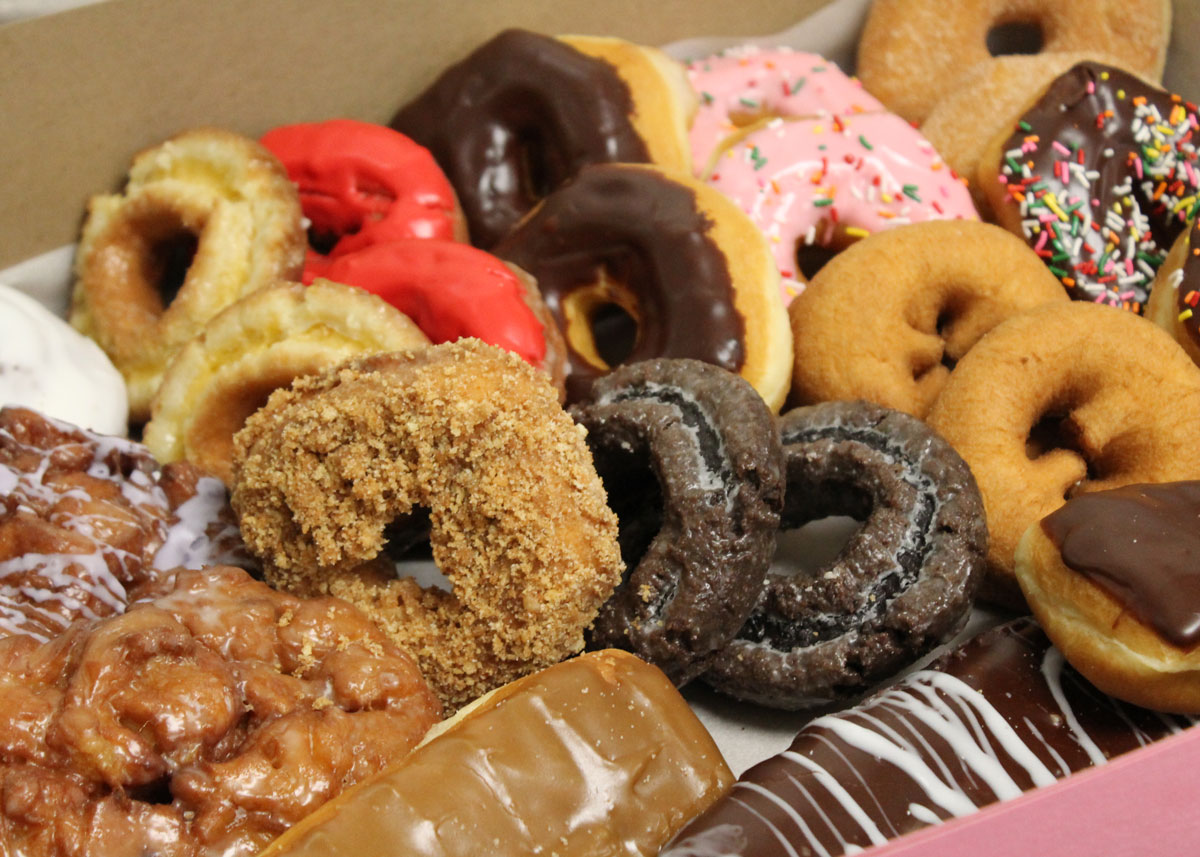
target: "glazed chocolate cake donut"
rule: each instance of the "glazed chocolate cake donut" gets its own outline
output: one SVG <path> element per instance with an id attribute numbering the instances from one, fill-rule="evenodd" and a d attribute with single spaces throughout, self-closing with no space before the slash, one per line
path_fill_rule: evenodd
<path id="1" fill-rule="evenodd" d="M 568 355 L 567 401 L 582 401 L 595 379 L 621 364 L 662 357 L 699 359 L 742 375 L 775 411 L 782 405 L 790 382 L 792 338 L 779 288 L 779 275 L 766 240 L 750 219 L 721 192 L 685 174 L 648 165 L 602 164 L 584 167 L 574 179 L 543 200 L 492 252 L 533 275 L 565 337 Z M 632 345 L 621 341 L 621 325 L 610 325 L 606 313 L 617 306 L 637 325 Z"/>
<path id="2" fill-rule="evenodd" d="M 865 522 L 831 563 L 810 573 L 788 577 L 772 573 L 756 607 L 735 639 L 717 657 L 704 681 L 729 695 L 775 707 L 797 709 L 850 698 L 920 657 L 963 627 L 977 586 L 983 579 L 987 537 L 982 501 L 968 467 L 949 445 L 918 419 L 864 402 L 831 402 L 787 412 L 780 423 L 788 477 L 782 526 L 789 529 L 832 515 L 846 515 Z"/>
<path id="3" fill-rule="evenodd" d="M 678 685 L 703 672 L 713 655 L 733 637 L 753 608 L 774 552 L 784 487 L 782 456 L 775 419 L 758 394 L 742 379 L 720 368 L 694 360 L 660 359 L 624 366 L 596 382 L 589 400 L 571 409 L 572 416 L 588 430 L 587 440 L 620 526 L 619 540 L 628 572 L 612 597 L 602 607 L 589 635 L 589 646 L 627 648 L 659 667 Z"/>
<path id="4" fill-rule="evenodd" d="M 457 191 L 474 245 L 489 250 L 546 194 L 574 175 L 585 164 L 615 162 L 658 163 L 686 171 L 690 165 L 686 117 L 695 99 L 683 69 L 656 50 L 615 39 L 573 36 L 558 38 L 510 28 L 482 45 L 461 62 L 445 71 L 427 90 L 395 114 L 390 126 L 429 148 Z"/>

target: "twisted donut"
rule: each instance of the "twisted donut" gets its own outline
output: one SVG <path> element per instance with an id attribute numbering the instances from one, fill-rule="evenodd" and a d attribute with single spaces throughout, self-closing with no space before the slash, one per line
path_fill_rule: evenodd
<path id="1" fill-rule="evenodd" d="M 512 354 L 472 339 L 413 352 L 382 354 L 354 360 L 276 392 L 235 437 L 233 503 L 248 546 L 264 558 L 267 579 L 286 588 L 335 594 L 365 609 L 398 645 L 412 652 L 441 698 L 454 706 L 583 648 L 583 631 L 621 578 L 616 525 L 580 431 L 561 408 L 547 378 Z M 387 525 L 418 506 L 430 509 L 432 556 L 455 590 L 421 589 L 415 581 L 362 566 L 383 551 Z"/>

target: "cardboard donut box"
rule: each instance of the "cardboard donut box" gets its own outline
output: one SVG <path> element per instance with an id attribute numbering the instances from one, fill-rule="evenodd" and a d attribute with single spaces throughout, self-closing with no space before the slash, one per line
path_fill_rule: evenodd
<path id="1" fill-rule="evenodd" d="M 658 0 L 653 4 L 628 0 L 502 0 L 431 3 L 418 0 L 204 0 L 112 0 L 0 27 L 0 270 L 74 242 L 89 195 L 121 187 L 130 156 L 180 130 L 201 125 L 222 126 L 255 136 L 279 124 L 341 116 L 384 122 L 447 65 L 505 26 L 518 26 L 548 33 L 603 34 L 659 45 L 716 36 L 735 41 L 789 30 L 792 46 L 818 51 L 852 71 L 855 42 L 870 0 Z M 1200 853 L 1200 812 L 1190 798 L 1200 772 L 1200 734 L 1184 733 L 1037 792 L 871 850 L 873 857 L 1039 853 L 1045 857 Z M 719 704 L 705 719 L 736 771 L 785 748 L 800 721 L 795 717 Z M 1164 85 L 1192 100 L 1200 99 L 1200 1 L 1174 0 L 1174 25 Z"/>

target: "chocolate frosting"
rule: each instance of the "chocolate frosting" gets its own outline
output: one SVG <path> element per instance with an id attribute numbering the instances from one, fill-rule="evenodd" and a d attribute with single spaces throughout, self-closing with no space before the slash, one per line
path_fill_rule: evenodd
<path id="1" fill-rule="evenodd" d="M 1173 241 L 1186 227 L 1188 216 L 1196 214 L 1197 156 L 1193 134 L 1196 123 L 1196 107 L 1117 68 L 1088 62 L 1077 65 L 1054 81 L 1041 98 L 1026 112 L 1004 145 L 1002 172 L 1013 198 L 1023 198 L 1021 221 L 1025 236 L 1075 299 L 1096 300 L 1142 312 L 1157 269 Z"/>
<path id="2" fill-rule="evenodd" d="M 1174 483 L 1133 485 L 1077 496 L 1042 521 L 1042 529 L 1060 551 L 1064 565 L 1088 578 L 1115 598 L 1136 617 L 1173 645 L 1188 650 L 1200 643 L 1200 480 Z"/>
<path id="3" fill-rule="evenodd" d="M 587 164 L 601 162 L 649 162 L 647 146 L 632 124 L 634 106 L 628 86 L 610 63 L 589 56 L 554 38 L 522 30 L 506 29 L 447 71 L 425 92 L 395 115 L 390 126 L 430 149 L 456 189 L 467 220 L 472 242 L 485 249 L 494 246 L 537 201 Z"/>
<path id="4" fill-rule="evenodd" d="M 782 853 L 841 855 L 1021 794 L 1190 726 L 1195 720 L 1132 707 L 1101 694 L 1069 667 L 1032 620 L 1023 618 L 981 634 L 928 669 L 911 674 L 895 687 L 879 692 L 855 709 L 815 719 L 798 734 L 788 750 L 748 770 L 729 794 L 681 831 L 660 857 L 713 857 L 719 855 L 774 857 Z"/>
<path id="5" fill-rule="evenodd" d="M 694 190 L 656 170 L 618 165 L 586 166 L 575 179 L 552 194 L 493 251 L 533 275 L 551 312 L 567 334 L 568 358 L 567 399 L 576 402 L 586 397 L 594 380 L 609 369 L 595 365 L 573 348 L 565 305 L 573 291 L 595 285 L 602 273 L 636 300 L 637 336 L 623 364 L 660 357 L 694 358 L 738 373 L 744 362 L 744 322 L 735 305 L 734 287 L 725 255 L 711 235 L 712 221 L 698 207 Z"/>

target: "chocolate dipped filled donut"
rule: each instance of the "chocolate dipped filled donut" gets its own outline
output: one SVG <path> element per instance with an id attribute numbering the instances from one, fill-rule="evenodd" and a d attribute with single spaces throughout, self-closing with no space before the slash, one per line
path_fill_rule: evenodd
<path id="1" fill-rule="evenodd" d="M 781 527 L 792 528 L 832 515 L 845 515 L 865 522 L 831 563 L 810 572 L 788 577 L 772 573 L 756 607 L 735 639 L 719 654 L 703 679 L 725 694 L 775 707 L 797 709 L 850 698 L 920 657 L 962 627 L 983 574 L 987 535 L 980 496 L 968 467 L 946 442 L 916 418 L 864 402 L 832 402 L 787 412 L 780 421 L 787 473 L 787 489 Z"/>
<path id="2" fill-rule="evenodd" d="M 1011 128 L 992 142 L 981 163 L 979 178 L 999 223 L 1027 240 L 1040 254 L 1074 299 L 1111 304 L 1142 313 L 1157 271 L 1172 244 L 1200 208 L 1200 176 L 1195 131 L 1200 124 L 1196 106 L 1119 68 L 1084 61 L 1057 77 Z"/>
<path id="3" fill-rule="evenodd" d="M 660 668 L 678 685 L 702 672 L 714 654 L 732 638 L 753 608 L 774 552 L 783 494 L 782 452 L 773 415 L 746 381 L 722 369 L 695 360 L 661 359 L 624 366 L 597 381 L 588 400 L 570 409 L 573 417 L 588 430 L 587 439 L 619 524 L 622 553 L 628 572 L 612 597 L 602 606 L 589 635 L 588 646 L 628 648 Z"/>
<path id="4" fill-rule="evenodd" d="M 697 359 L 742 375 L 776 411 L 783 403 L 791 376 L 791 333 L 779 289 L 779 275 L 763 234 L 725 195 L 688 175 L 647 165 L 607 164 L 586 167 L 569 183 L 544 199 L 493 252 L 533 275 L 566 340 L 568 356 L 567 401 L 585 399 L 593 382 L 615 365 L 662 357 Z M 629 330 L 620 324 L 609 325 L 607 313 L 616 310 L 637 325 L 631 343 L 619 341 Z"/>
<path id="5" fill-rule="evenodd" d="M 683 68 L 658 51 L 616 39 L 576 36 L 552 37 L 510 28 L 484 44 L 459 63 L 446 70 L 424 93 L 398 111 L 390 126 L 429 148 L 454 185 L 465 213 L 472 242 L 483 249 L 491 249 L 538 200 L 592 162 L 657 163 L 684 171 L 690 168 L 686 121 L 696 102 Z"/>

